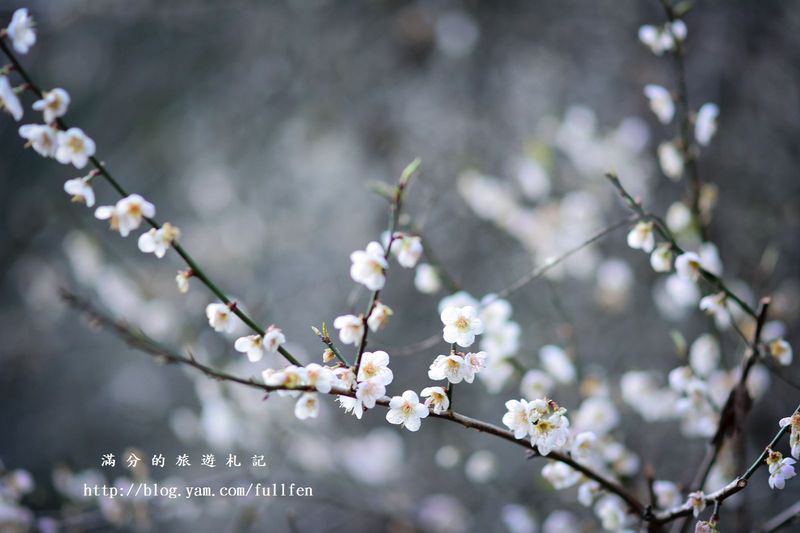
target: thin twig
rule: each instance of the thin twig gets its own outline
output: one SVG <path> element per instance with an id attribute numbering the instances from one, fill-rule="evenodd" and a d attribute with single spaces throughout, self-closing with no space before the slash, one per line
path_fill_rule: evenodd
<path id="1" fill-rule="evenodd" d="M 682 254 L 686 252 L 680 247 L 664 222 L 658 217 L 644 210 L 640 201 L 632 196 L 623 186 L 616 174 L 610 172 L 606 174 L 607 179 L 611 182 L 625 202 L 627 206 L 642 218 L 652 220 L 656 231 L 661 237 L 669 242 L 673 250 L 678 254 Z M 727 287 L 719 277 L 702 267 L 700 271 L 702 277 L 712 286 L 717 290 L 724 292 L 726 296 L 735 302 L 742 310 L 756 320 L 757 316 L 756 311 L 741 298 Z"/>
<path id="2" fill-rule="evenodd" d="M 172 247 L 175 251 L 184 261 L 189 268 L 193 276 L 199 279 L 219 300 L 228 305 L 232 312 L 254 331 L 263 337 L 265 330 L 252 319 L 213 282 L 190 254 L 178 242 L 174 242 Z M 41 99 L 44 94 L 40 87 L 35 83 L 10 49 L 5 39 L 0 39 L 0 47 L 33 93 Z M 112 175 L 105 165 L 95 156 L 90 156 L 89 161 L 96 170 L 122 198 L 131 195 Z M 287 350 L 281 345 L 277 351 L 292 364 L 299 365 L 299 361 Z M 162 225 L 153 218 L 144 217 L 145 221 L 153 228 L 160 229 Z M 56 124 L 62 131 L 70 128 L 62 118 L 56 118 Z"/>

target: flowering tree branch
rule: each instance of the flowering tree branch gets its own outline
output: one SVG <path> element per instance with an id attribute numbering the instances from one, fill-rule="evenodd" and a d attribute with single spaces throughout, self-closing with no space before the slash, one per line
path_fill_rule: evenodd
<path id="1" fill-rule="evenodd" d="M 318 392 L 314 387 L 308 385 L 292 386 L 271 386 L 252 378 L 237 376 L 208 366 L 196 360 L 191 354 L 184 356 L 164 346 L 140 331 L 136 331 L 123 321 L 115 318 L 97 309 L 91 302 L 63 289 L 62 297 L 69 305 L 85 314 L 91 324 L 113 332 L 131 347 L 153 356 L 156 360 L 170 364 L 186 365 L 195 369 L 212 379 L 235 383 L 264 391 L 268 393 L 281 390 L 291 390 L 309 392 Z M 572 458 L 569 453 L 553 451 L 545 458 L 566 464 L 624 500 L 636 514 L 643 515 L 645 507 L 638 498 L 617 482 L 607 478 Z M 486 422 L 472 418 L 451 410 L 439 413 L 430 410 L 429 416 L 453 422 L 467 428 L 492 435 L 527 449 L 530 456 L 541 456 L 529 441 L 516 439 L 512 432 Z M 342 387 L 332 387 L 327 394 L 337 396 L 355 397 L 355 391 Z M 391 399 L 385 396 L 376 400 L 376 405 L 388 407 Z"/>
<path id="2" fill-rule="evenodd" d="M 395 239 L 395 232 L 402 209 L 404 194 L 406 189 L 412 178 L 418 170 L 421 161 L 417 158 L 404 169 L 396 186 L 391 194 L 391 204 L 389 218 L 387 243 L 385 248 L 384 259 L 386 263 L 385 271 L 388 271 L 388 261 L 391 254 L 391 249 Z M 358 375 L 361 363 L 362 356 L 365 350 L 367 343 L 367 339 L 369 330 L 368 323 L 369 319 L 376 307 L 381 290 L 380 288 L 372 291 L 366 311 L 362 318 L 362 322 L 363 332 L 359 344 L 355 362 L 355 374 Z"/>
<path id="3" fill-rule="evenodd" d="M 739 492 L 747 487 L 749 480 L 756 471 L 764 464 L 769 453 L 791 428 L 791 424 L 787 424 L 780 429 L 765 448 L 744 473 L 733 480 L 722 488 L 714 492 L 702 495 L 702 500 L 707 504 L 713 504 L 717 501 L 721 502 Z M 690 500 L 679 506 L 667 510 L 654 513 L 653 519 L 655 523 L 663 524 L 671 521 L 677 518 L 691 514 L 694 508 Z M 795 415 L 800 413 L 800 404 L 793 413 Z"/>
<path id="4" fill-rule="evenodd" d="M 187 265 L 192 276 L 198 279 L 222 302 L 251 329 L 259 335 L 264 336 L 265 330 L 259 325 L 233 301 L 229 299 L 219 286 L 215 284 L 188 251 L 177 242 L 173 242 L 172 247 Z M 40 87 L 36 84 L 14 54 L 3 36 L 0 40 L 0 48 L 10 61 L 15 71 L 19 73 L 29 89 L 42 100 L 44 94 Z M 102 176 L 119 195 L 124 198 L 131 195 L 110 172 L 103 162 L 93 154 L 88 159 L 94 169 L 95 174 Z M 300 365 L 298 361 L 284 346 L 280 346 L 276 349 L 286 360 L 293 364 Z M 161 229 L 162 225 L 152 217 L 143 217 L 148 224 L 155 229 Z M 62 118 L 57 117 L 54 122 L 60 130 L 68 130 L 68 126 Z"/>
<path id="5" fill-rule="evenodd" d="M 706 240 L 706 228 L 700 212 L 700 201 L 702 185 L 698 172 L 695 154 L 692 149 L 691 120 L 685 69 L 685 44 L 683 39 L 675 39 L 675 46 L 672 54 L 676 72 L 677 94 L 676 98 L 679 117 L 679 131 L 682 156 L 686 170 L 688 198 L 687 202 L 702 240 Z M 660 0 L 669 23 L 673 23 L 680 19 L 683 13 L 679 13 L 672 4 L 671 0 Z"/>
<path id="6" fill-rule="evenodd" d="M 606 177 L 616 189 L 625 202 L 627 206 L 642 218 L 652 220 L 655 224 L 654 228 L 663 239 L 667 240 L 674 251 L 678 254 L 683 254 L 685 251 L 679 245 L 665 223 L 660 218 L 644 209 L 640 200 L 636 199 L 624 188 L 616 174 L 609 172 Z M 726 286 L 719 276 L 716 275 L 704 268 L 700 267 L 700 274 L 707 282 L 717 290 L 724 292 L 726 296 L 736 303 L 739 308 L 754 319 L 758 318 L 756 311 L 741 298 Z"/>

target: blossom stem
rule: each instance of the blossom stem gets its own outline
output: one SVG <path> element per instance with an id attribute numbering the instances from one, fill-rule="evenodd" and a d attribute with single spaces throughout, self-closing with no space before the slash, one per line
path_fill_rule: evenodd
<path id="1" fill-rule="evenodd" d="M 644 210 L 639 200 L 632 197 L 628 191 L 624 188 L 616 174 L 610 172 L 606 174 L 607 179 L 611 182 L 630 209 L 637 213 L 641 219 L 650 219 L 655 223 L 654 227 L 661 237 L 668 241 L 675 252 L 679 254 L 685 253 L 679 245 L 663 221 L 658 217 Z M 756 320 L 757 312 L 726 286 L 722 280 L 716 275 L 701 267 L 700 272 L 703 278 L 718 291 L 724 292 L 726 296 L 736 303 L 739 308 Z"/>
<path id="2" fill-rule="evenodd" d="M 388 276 L 388 266 L 391 253 L 391 248 L 395 238 L 395 232 L 402 209 L 404 193 L 411 179 L 419 167 L 420 159 L 415 159 L 412 163 L 407 166 L 402 173 L 397 185 L 394 190 L 390 208 L 388 228 L 388 241 L 385 251 L 384 256 L 387 266 L 383 275 Z M 362 318 L 363 332 L 359 344 L 355 362 L 355 373 L 357 376 L 360 367 L 362 356 L 366 348 L 369 330 L 368 321 L 376 306 L 382 289 L 378 289 L 372 292 L 366 311 Z"/>
<path id="3" fill-rule="evenodd" d="M 69 305 L 85 314 L 91 323 L 113 332 L 130 346 L 166 363 L 185 365 L 192 367 L 215 380 L 232 382 L 267 392 L 282 390 L 292 390 L 310 392 L 316 392 L 316 388 L 305 386 L 291 388 L 283 386 L 269 386 L 252 378 L 246 378 L 221 371 L 200 363 L 191 354 L 184 356 L 161 344 L 141 332 L 132 330 L 126 323 L 98 310 L 88 301 L 67 291 L 62 291 L 62 297 Z M 643 515 L 645 507 L 638 498 L 614 480 L 608 479 L 588 466 L 578 462 L 566 453 L 554 451 L 545 457 L 566 464 L 590 479 L 594 480 L 607 490 L 621 497 L 636 514 Z M 516 439 L 513 433 L 492 424 L 450 410 L 439 414 L 430 411 L 429 417 L 446 420 L 476 431 L 492 435 L 522 447 L 529 451 L 531 457 L 540 456 L 529 440 Z M 338 387 L 330 389 L 329 395 L 355 397 L 355 391 Z M 375 402 L 382 407 L 389 407 L 390 397 L 382 397 Z"/>
<path id="4" fill-rule="evenodd" d="M 219 300 L 230 306 L 231 301 L 219 287 L 211 280 L 188 252 L 178 242 L 174 242 L 172 247 L 192 271 L 194 276 L 198 278 Z M 12 63 L 13 67 L 20 75 L 27 84 L 29 89 L 39 98 L 43 98 L 43 92 L 40 88 L 32 79 L 12 52 L 4 39 L 0 39 L 0 48 Z M 90 156 L 89 160 L 96 170 L 121 197 L 126 197 L 130 194 L 112 175 L 103 163 L 95 156 Z M 231 306 L 232 311 L 250 328 L 262 337 L 266 332 L 259 326 L 238 306 Z M 299 365 L 299 361 L 287 350 L 279 345 L 278 352 L 292 364 Z M 155 229 L 160 229 L 161 225 L 153 218 L 144 217 L 147 223 Z M 62 131 L 70 128 L 61 118 L 56 118 L 56 124 Z"/>
<path id="5" fill-rule="evenodd" d="M 702 185 L 697 168 L 696 158 L 692 150 L 690 110 L 689 106 L 685 67 L 685 51 L 683 39 L 675 39 L 675 49 L 673 55 L 676 73 L 678 111 L 680 116 L 679 134 L 681 139 L 681 149 L 686 169 L 688 200 L 689 208 L 702 241 L 707 241 L 706 228 L 700 210 L 700 197 Z M 671 24 L 678 19 L 678 15 L 672 5 L 670 0 L 660 0 L 668 20 Z"/>

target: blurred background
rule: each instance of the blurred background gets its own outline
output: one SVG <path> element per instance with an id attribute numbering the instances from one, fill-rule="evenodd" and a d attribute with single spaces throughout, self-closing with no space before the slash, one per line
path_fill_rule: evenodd
<path id="1" fill-rule="evenodd" d="M 408 212 L 445 270 L 476 298 L 503 288 L 532 268 L 627 214 L 602 176 L 610 168 L 658 214 L 685 196 L 685 185 L 668 180 L 659 169 L 655 146 L 676 135 L 676 124 L 659 125 L 641 91 L 646 82 L 674 88 L 674 63 L 651 52 L 636 39 L 639 26 L 665 22 L 659 1 L 540 2 L 410 1 L 335 2 L 328 0 L 249 2 L 33 0 L 26 5 L 38 22 L 39 41 L 23 62 L 41 86 L 66 88 L 73 98 L 67 122 L 82 127 L 98 143 L 98 156 L 124 185 L 156 204 L 158 218 L 180 226 L 183 243 L 214 278 L 262 324 L 278 324 L 303 362 L 319 361 L 322 346 L 308 328 L 367 305 L 349 277 L 349 253 L 378 238 L 386 226 L 387 203 L 365 186 L 372 180 L 392 182 L 414 157 L 422 158 L 422 172 L 409 191 Z M 233 340 L 210 330 L 203 311 L 212 296 L 194 280 L 187 296 L 177 292 L 173 278 L 181 265 L 172 253 L 162 260 L 138 252 L 134 236 L 123 240 L 62 192 L 62 182 L 82 173 L 24 149 L 14 122 L 0 116 L 0 456 L 7 470 L 26 469 L 36 485 L 22 500 L 26 508 L 76 530 L 143 529 L 178 531 L 269 530 L 534 531 L 548 521 L 590 531 L 598 527 L 591 511 L 575 502 L 575 488 L 556 492 L 540 475 L 543 460 L 526 460 L 521 448 L 439 421 L 427 420 L 417 435 L 389 426 L 379 410 L 358 421 L 324 397 L 319 419 L 294 419 L 292 401 L 217 383 L 180 368 L 162 366 L 90 324 L 59 299 L 59 287 L 67 287 L 175 349 L 191 349 L 198 359 L 249 377 L 281 362 L 269 356 L 255 365 L 233 350 Z M 699 158 L 700 177 L 719 187 L 718 203 L 709 231 L 724 265 L 724 278 L 755 300 L 770 293 L 789 342 L 798 345 L 800 158 L 800 4 L 768 2 L 701 2 L 688 14 L 687 71 L 690 107 L 713 101 L 720 106 L 719 133 Z M 682 306 L 664 296 L 663 277 L 651 271 L 646 255 L 627 248 L 623 228 L 574 258 L 547 280 L 533 283 L 510 299 L 521 331 L 517 359 L 536 369 L 541 346 L 564 346 L 582 374 L 606 383 L 620 415 L 613 433 L 639 460 L 629 485 L 644 494 L 640 467 L 652 463 L 658 478 L 687 483 L 702 455 L 704 438 L 683 438 L 676 420 L 643 425 L 641 415 L 620 399 L 619 376 L 632 369 L 665 372 L 683 363 L 670 334 L 678 331 L 690 343 L 710 327 L 693 302 Z M 124 467 L 100 468 L 100 455 L 132 449 L 167 456 L 167 468 L 142 475 L 179 484 L 234 485 L 251 480 L 311 485 L 314 499 L 161 500 L 149 505 L 86 498 L 75 492 L 84 481 L 132 475 Z M 383 301 L 396 311 L 389 327 L 370 338 L 372 347 L 389 351 L 395 376 L 390 393 L 428 386 L 427 367 L 445 344 L 415 350 L 415 344 L 440 332 L 437 304 L 446 293 L 422 294 L 414 289 L 414 272 L 393 264 Z M 771 388 L 754 406 L 744 441 L 751 459 L 797 403 L 798 390 L 767 371 L 761 378 Z M 762 470 L 739 502 L 724 510 L 743 524 L 757 524 L 797 499 L 797 482 L 776 495 Z M 488 392 L 485 382 L 459 388 L 457 410 L 500 425 L 505 400 L 521 397 L 519 376 L 510 375 Z M 180 454 L 267 455 L 269 470 L 175 468 L 174 457 Z M 734 369 L 743 354 L 743 343 L 729 331 L 719 333 L 723 368 Z M 573 411 L 586 393 L 575 384 L 555 386 L 549 395 Z M 114 202 L 114 192 L 97 180 L 98 205 Z M 0 0 L 3 25 L 21 3 Z M 800 379 L 795 365 L 782 370 L 789 379 Z M 29 107 L 23 123 L 39 120 Z"/>

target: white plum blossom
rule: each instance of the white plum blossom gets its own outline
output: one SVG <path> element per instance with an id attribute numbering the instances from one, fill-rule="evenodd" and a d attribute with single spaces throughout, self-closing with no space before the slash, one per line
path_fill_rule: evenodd
<path id="1" fill-rule="evenodd" d="M 510 320 L 512 313 L 512 306 L 507 300 L 499 298 L 493 294 L 489 294 L 482 298 L 479 309 L 479 316 L 487 332 L 497 328 L 501 328 Z"/>
<path id="2" fill-rule="evenodd" d="M 694 281 L 696 282 L 700 277 L 703 269 L 703 265 L 700 256 L 693 252 L 684 252 L 675 259 L 675 269 L 678 276 L 686 280 Z"/>
<path id="3" fill-rule="evenodd" d="M 237 339 L 234 344 L 234 348 L 238 351 L 246 354 L 251 362 L 256 362 L 262 359 L 265 352 L 275 353 L 280 345 L 285 343 L 286 339 L 281 330 L 272 324 L 267 330 L 263 336 L 259 335 L 254 335 L 244 336 Z M 329 391 L 319 391 L 323 393 Z"/>
<path id="4" fill-rule="evenodd" d="M 175 279 L 179 292 L 183 293 L 187 293 L 189 289 L 189 279 L 194 275 L 190 269 L 185 269 L 183 270 L 179 270 L 177 274 Z"/>
<path id="5" fill-rule="evenodd" d="M 780 427 L 790 426 L 790 439 L 791 455 L 796 459 L 800 459 L 800 413 L 795 413 L 790 417 L 785 417 L 778 422 Z"/>
<path id="6" fill-rule="evenodd" d="M 385 385 L 379 380 L 373 379 L 359 382 L 356 389 L 356 397 L 362 404 L 364 408 L 372 408 L 376 405 L 376 401 L 384 396 L 386 392 Z"/>
<path id="7" fill-rule="evenodd" d="M 672 247 L 670 243 L 661 243 L 653 250 L 650 256 L 650 262 L 651 266 L 655 272 L 669 272 L 672 267 Z"/>
<path id="8" fill-rule="evenodd" d="M 367 246 L 365 250 L 359 250 L 352 253 L 350 257 L 352 263 L 350 271 L 351 278 L 355 281 L 364 285 L 371 291 L 376 291 L 383 288 L 385 281 L 385 272 L 388 267 L 383 246 L 376 241 L 372 241 Z"/>
<path id="9" fill-rule="evenodd" d="M 533 421 L 530 429 L 531 441 L 531 445 L 536 447 L 541 455 L 547 456 L 552 451 L 560 448 L 566 445 L 569 439 L 570 434 L 569 429 L 569 421 L 565 415 L 565 408 L 552 408 L 548 413 L 541 415 L 537 420 Z M 531 403 L 533 406 L 533 411 L 537 412 L 536 403 L 543 403 L 540 399 Z"/>
<path id="10" fill-rule="evenodd" d="M 84 178 L 75 178 L 69 180 L 64 183 L 64 191 L 71 196 L 71 201 L 83 203 L 88 207 L 92 207 L 95 203 L 95 195 L 88 179 Z"/>
<path id="11" fill-rule="evenodd" d="M 392 424 L 399 425 L 413 432 L 419 430 L 421 423 L 421 419 L 426 418 L 430 413 L 428 407 L 424 404 L 419 402 L 417 394 L 413 391 L 407 390 L 400 396 L 393 396 L 389 403 L 389 410 L 386 415 L 386 420 Z"/>
<path id="12" fill-rule="evenodd" d="M 488 355 L 485 351 L 480 351 L 478 352 L 469 352 L 464 355 L 463 358 L 465 364 L 464 373 L 464 378 L 467 383 L 472 383 L 474 376 L 486 368 Z"/>
<path id="13" fill-rule="evenodd" d="M 300 396 L 295 405 L 294 414 L 298 419 L 303 420 L 310 418 L 316 418 L 319 413 L 319 401 L 316 393 L 305 393 Z"/>
<path id="14" fill-rule="evenodd" d="M 13 46 L 16 51 L 25 55 L 36 42 L 36 33 L 34 20 L 29 14 L 27 8 L 19 8 L 13 13 L 11 22 L 5 30 L 12 41 Z"/>
<path id="15" fill-rule="evenodd" d="M 138 243 L 138 248 L 144 253 L 154 253 L 156 257 L 163 258 L 167 251 L 180 236 L 180 229 L 168 223 L 164 223 L 159 229 L 153 228 L 139 236 Z"/>
<path id="16" fill-rule="evenodd" d="M 797 475 L 793 466 L 796 462 L 793 458 L 783 458 L 782 453 L 775 451 L 770 451 L 766 459 L 769 470 L 769 475 L 768 483 L 771 489 L 784 489 L 786 480 L 791 479 Z"/>
<path id="17" fill-rule="evenodd" d="M 613 402 L 609 398 L 602 396 L 590 396 L 583 401 L 577 411 L 574 412 L 574 424 L 577 429 L 584 431 L 592 431 L 600 435 L 604 435 L 616 427 L 619 423 L 620 418 L 619 413 Z"/>
<path id="18" fill-rule="evenodd" d="M 95 213 L 95 217 L 101 220 L 109 220 L 111 229 L 119 232 L 122 237 L 126 237 L 131 231 L 137 229 L 140 225 L 144 217 L 150 218 L 155 215 L 155 208 L 153 204 L 147 201 L 138 194 L 132 194 L 122 199 L 113 206 L 101 206 L 96 209 Z"/>
<path id="19" fill-rule="evenodd" d="M 363 320 L 355 315 L 350 314 L 337 317 L 333 322 L 334 328 L 339 330 L 339 337 L 341 342 L 345 344 L 351 344 L 356 345 L 360 343 L 364 330 Z"/>
<path id="20" fill-rule="evenodd" d="M 238 338 L 235 342 L 234 347 L 236 351 L 247 354 L 248 359 L 252 362 L 256 362 L 262 359 L 264 354 L 263 337 L 260 335 L 251 335 Z"/>
<path id="21" fill-rule="evenodd" d="M 639 28 L 638 34 L 639 40 L 649 48 L 654 53 L 660 56 L 666 51 L 671 51 L 675 49 L 677 43 L 685 40 L 688 32 L 685 23 L 681 20 L 676 20 L 659 27 L 648 25 L 644 25 Z"/>
<path id="22" fill-rule="evenodd" d="M 591 506 L 597 496 L 603 492 L 601 485 L 598 482 L 591 480 L 579 484 L 577 498 L 578 502 L 587 507 Z"/>
<path id="23" fill-rule="evenodd" d="M 215 331 L 228 333 L 232 332 L 236 325 L 230 308 L 228 305 L 221 303 L 210 303 L 206 308 L 206 315 L 210 325 Z"/>
<path id="24" fill-rule="evenodd" d="M 652 252 L 655 246 L 655 236 L 653 231 L 654 225 L 652 221 L 639 221 L 627 235 L 627 240 L 628 246 L 634 249 L 640 249 L 645 252 L 648 253 Z"/>
<path id="25" fill-rule="evenodd" d="M 385 327 L 388 323 L 390 317 L 394 314 L 392 309 L 383 303 L 377 302 L 374 308 L 370 314 L 367 323 L 368 327 L 374 332 Z"/>
<path id="26" fill-rule="evenodd" d="M 481 349 L 501 357 L 507 357 L 515 354 L 519 349 L 519 342 L 521 331 L 519 324 L 513 321 L 509 321 L 496 325 L 490 328 L 486 327 L 480 342 Z"/>
<path id="27" fill-rule="evenodd" d="M 0 75 L 0 110 L 7 110 L 17 122 L 23 117 L 23 108 L 21 103 L 9 81 L 6 76 Z"/>
<path id="28" fill-rule="evenodd" d="M 451 383 L 459 383 L 463 380 L 471 383 L 474 378 L 474 373 L 469 374 L 467 366 L 463 356 L 456 354 L 450 354 L 448 355 L 441 355 L 437 356 L 429 368 L 428 377 L 433 380 L 442 380 L 446 379 Z"/>
<path id="29" fill-rule="evenodd" d="M 471 306 L 459 307 L 451 306 L 444 309 L 441 313 L 441 320 L 444 325 L 443 332 L 443 337 L 446 343 L 454 343 L 462 347 L 468 347 L 473 344 L 476 335 L 483 333 L 484 329 L 482 321 L 478 318 L 476 309 Z"/>
<path id="30" fill-rule="evenodd" d="M 662 142 L 657 149 L 659 163 L 664 174 L 669 178 L 675 181 L 679 180 L 683 174 L 684 168 L 684 160 L 680 151 L 677 147 L 674 142 Z"/>
<path id="31" fill-rule="evenodd" d="M 338 404 L 348 413 L 352 413 L 356 418 L 361 419 L 364 411 L 364 407 L 362 403 L 359 399 L 341 395 L 337 397 Z"/>
<path id="32" fill-rule="evenodd" d="M 718 366 L 721 358 L 721 351 L 718 340 L 712 335 L 707 333 L 697 338 L 690 347 L 689 352 L 689 361 L 691 368 L 698 376 L 705 377 L 709 376 Z"/>
<path id="33" fill-rule="evenodd" d="M 568 465 L 560 462 L 553 461 L 549 461 L 542 469 L 542 476 L 557 490 L 562 490 L 570 487 L 576 484 L 581 480 L 582 474 Z"/>
<path id="34" fill-rule="evenodd" d="M 717 105 L 713 103 L 704 103 L 698 111 L 695 122 L 695 131 L 694 129 L 695 138 L 699 144 L 704 146 L 708 145 L 717 130 L 717 120 L 719 113 L 719 109 Z"/>
<path id="35" fill-rule="evenodd" d="M 539 358 L 543 369 L 556 379 L 559 383 L 566 384 L 574 382 L 576 378 L 576 371 L 572 362 L 563 349 L 555 345 L 544 345 L 539 352 Z"/>
<path id="36" fill-rule="evenodd" d="M 393 379 L 393 373 L 389 366 L 390 356 L 384 351 L 377 351 L 373 352 L 363 352 L 361 359 L 361 363 L 358 371 L 357 380 L 359 382 L 371 380 L 379 383 L 385 386 L 390 384 Z"/>
<path id="37" fill-rule="evenodd" d="M 674 233 L 681 233 L 691 227 L 693 218 L 689 208 L 684 202 L 673 202 L 667 210 L 665 218 L 665 221 L 669 229 Z"/>
<path id="38" fill-rule="evenodd" d="M 419 263 L 415 270 L 414 285 L 418 291 L 424 294 L 433 294 L 439 291 L 443 285 L 437 268 L 427 263 Z"/>
<path id="39" fill-rule="evenodd" d="M 662 124 L 668 124 L 673 118 L 675 111 L 675 106 L 672 96 L 668 90 L 661 86 L 653 84 L 649 84 L 644 86 L 644 95 L 648 98 L 650 108 Z"/>
<path id="40" fill-rule="evenodd" d="M 33 110 L 42 111 L 45 123 L 52 124 L 58 118 L 66 114 L 70 103 L 70 96 L 64 89 L 56 88 L 49 91 L 44 92 L 41 99 L 36 101 L 32 106 Z"/>
<path id="41" fill-rule="evenodd" d="M 703 242 L 698 249 L 698 254 L 700 257 L 703 268 L 708 271 L 718 276 L 722 274 L 723 270 L 723 266 L 717 246 L 710 242 Z"/>
<path id="42" fill-rule="evenodd" d="M 64 164 L 71 164 L 80 169 L 86 165 L 90 157 L 94 155 L 96 149 L 95 142 L 90 138 L 79 128 L 72 127 L 66 131 L 58 131 L 58 147 L 55 153 L 55 157 L 58 162 Z"/>
<path id="43" fill-rule="evenodd" d="M 328 367 L 320 365 L 316 363 L 311 363 L 305 367 L 307 385 L 315 388 L 317 391 L 324 394 L 330 392 L 334 383 L 337 379 L 332 370 Z"/>
<path id="44" fill-rule="evenodd" d="M 347 367 L 340 366 L 333 369 L 333 373 L 336 379 L 335 384 L 336 386 L 347 389 L 351 389 L 356 383 L 356 377 L 354 372 L 351 368 Z"/>
<path id="45" fill-rule="evenodd" d="M 506 383 L 514 374 L 514 368 L 508 359 L 489 352 L 487 352 L 486 364 L 484 370 L 478 375 L 490 394 L 496 394 L 504 387 Z"/>
<path id="46" fill-rule="evenodd" d="M 626 504 L 618 496 L 612 495 L 607 495 L 598 500 L 595 506 L 595 513 L 599 519 L 603 528 L 607 531 L 618 532 L 624 531 L 632 523 L 632 517 L 626 513 Z"/>
<path id="47" fill-rule="evenodd" d="M 693 516 L 696 517 L 705 509 L 706 505 L 706 501 L 704 493 L 701 491 L 696 491 L 688 494 L 688 502 L 692 508 Z"/>
<path id="48" fill-rule="evenodd" d="M 27 145 L 33 147 L 35 151 L 44 157 L 54 157 L 58 146 L 58 131 L 48 125 L 30 124 L 19 127 L 19 135 L 28 141 Z"/>
<path id="49" fill-rule="evenodd" d="M 666 509 L 678 506 L 682 501 L 681 493 L 676 484 L 670 481 L 662 480 L 655 480 L 652 486 L 653 492 L 656 498 L 656 503 L 659 508 Z"/>
<path id="50" fill-rule="evenodd" d="M 418 264 L 423 252 L 423 246 L 420 236 L 404 234 L 396 235 L 392 243 L 391 248 L 392 253 L 396 256 L 398 263 L 405 268 L 413 268 Z"/>
<path id="51" fill-rule="evenodd" d="M 769 343 L 769 353 L 779 364 L 787 366 L 792 363 L 793 355 L 793 351 L 791 345 L 785 340 L 783 338 L 774 340 Z"/>
<path id="52" fill-rule="evenodd" d="M 520 400 L 509 400 L 504 404 L 507 410 L 502 419 L 502 423 L 512 431 L 516 439 L 522 439 L 530 433 L 531 419 L 531 407 L 528 401 L 522 399 Z"/>
<path id="53" fill-rule="evenodd" d="M 554 387 L 555 383 L 552 377 L 547 373 L 537 369 L 531 369 L 526 372 L 521 381 L 520 388 L 520 392 L 526 399 L 532 399 L 544 397 L 548 395 Z"/>
<path id="54" fill-rule="evenodd" d="M 440 414 L 447 411 L 449 408 L 449 399 L 444 387 L 436 386 L 432 387 L 426 387 L 421 392 L 421 397 L 426 398 L 425 402 L 425 406 L 432 410 L 436 414 Z"/>
<path id="55" fill-rule="evenodd" d="M 282 387 L 288 389 L 295 389 L 307 385 L 307 373 L 305 368 L 294 365 L 289 365 L 280 370 L 267 369 L 262 372 L 262 377 L 266 386 L 277 387 Z M 295 397 L 300 395 L 302 391 L 294 390 L 278 390 L 279 395 Z"/>
<path id="56" fill-rule="evenodd" d="M 713 317 L 716 325 L 720 330 L 724 330 L 730 327 L 732 318 L 729 310 L 727 306 L 727 296 L 725 292 L 719 292 L 719 293 L 708 295 L 702 298 L 699 303 L 699 308 L 708 315 Z"/>
<path id="57" fill-rule="evenodd" d="M 572 457 L 577 460 L 582 461 L 592 456 L 596 450 L 598 443 L 598 436 L 593 432 L 587 430 L 576 435 L 571 446 L 570 451 Z"/>

